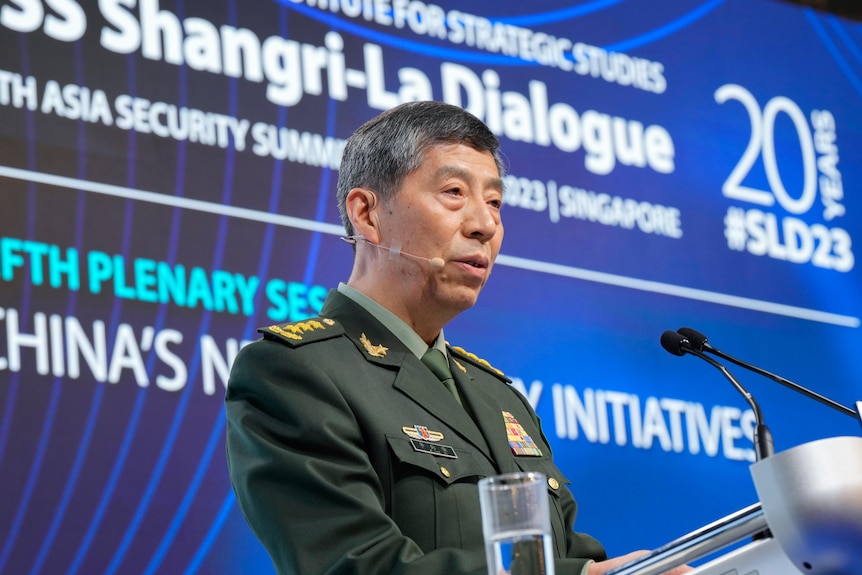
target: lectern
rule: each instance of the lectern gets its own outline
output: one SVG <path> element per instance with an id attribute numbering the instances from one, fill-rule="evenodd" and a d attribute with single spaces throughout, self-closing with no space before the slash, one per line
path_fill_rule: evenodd
<path id="1" fill-rule="evenodd" d="M 750 538 L 749 542 L 698 567 L 691 575 L 862 575 L 862 437 L 834 437 L 804 444 L 766 458 L 752 465 L 751 472 L 760 502 L 721 519 L 664 546 L 639 559 L 612 571 L 609 575 L 658 575 L 676 566 L 703 558 Z"/>

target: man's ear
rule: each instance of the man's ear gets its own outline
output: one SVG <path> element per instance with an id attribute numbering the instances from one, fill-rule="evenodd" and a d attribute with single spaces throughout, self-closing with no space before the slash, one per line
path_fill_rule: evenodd
<path id="1" fill-rule="evenodd" d="M 353 225 L 355 234 L 360 235 L 375 244 L 379 244 L 381 240 L 379 221 L 380 202 L 375 192 L 364 188 L 353 188 L 348 193 L 346 200 L 347 215 Z"/>

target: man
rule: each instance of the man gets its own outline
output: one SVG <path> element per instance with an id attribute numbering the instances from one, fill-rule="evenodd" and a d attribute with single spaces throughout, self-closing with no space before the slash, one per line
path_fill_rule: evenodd
<path id="1" fill-rule="evenodd" d="M 263 339 L 244 348 L 234 363 L 227 391 L 227 449 L 231 480 L 246 519 L 269 552 L 279 574 L 312 575 L 327 573 L 486 574 L 477 483 L 483 477 L 515 471 L 539 471 L 547 475 L 557 574 L 601 573 L 634 557 L 628 556 L 607 562 L 603 547 L 593 538 L 573 531 L 577 505 L 553 459 L 535 413 L 503 374 L 475 356 L 445 343 L 442 329 L 453 318 L 474 304 L 489 275 L 502 242 L 502 171 L 497 139 L 482 122 L 458 107 L 433 102 L 403 104 L 365 123 L 347 142 L 339 174 L 338 204 L 349 239 L 355 244 L 355 261 L 349 280 L 329 295 L 318 318 L 262 329 Z M 436 374 L 421 360 L 430 349 L 439 354 L 450 373 Z M 524 443 L 510 443 L 506 433 L 520 433 Z"/>

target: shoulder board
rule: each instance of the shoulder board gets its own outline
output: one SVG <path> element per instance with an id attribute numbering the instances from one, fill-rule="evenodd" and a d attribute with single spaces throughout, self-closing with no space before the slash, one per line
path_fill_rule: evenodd
<path id="1" fill-rule="evenodd" d="M 502 380 L 508 383 L 512 381 L 500 370 L 494 367 L 487 361 L 459 347 L 450 345 L 449 350 L 458 358 L 466 360 L 472 364 L 488 372 Z"/>
<path id="2" fill-rule="evenodd" d="M 286 344 L 292 347 L 296 347 L 304 344 L 327 339 L 338 336 L 344 333 L 343 327 L 332 319 L 321 317 L 314 317 L 305 320 L 283 324 L 277 324 L 259 328 L 257 331 L 263 334 L 265 338 L 276 340 Z"/>

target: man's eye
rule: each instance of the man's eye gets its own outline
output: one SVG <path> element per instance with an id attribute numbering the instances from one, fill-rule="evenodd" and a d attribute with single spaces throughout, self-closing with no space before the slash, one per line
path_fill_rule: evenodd
<path id="1" fill-rule="evenodd" d="M 461 195 L 461 189 L 459 188 L 452 188 L 447 190 L 446 189 L 446 193 L 452 195 Z"/>

